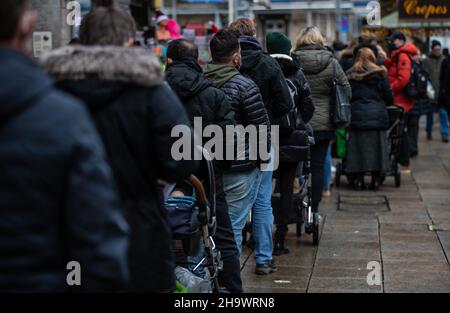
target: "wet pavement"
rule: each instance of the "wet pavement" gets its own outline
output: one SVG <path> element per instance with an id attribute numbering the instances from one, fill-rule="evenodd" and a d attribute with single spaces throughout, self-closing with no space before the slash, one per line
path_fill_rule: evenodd
<path id="1" fill-rule="evenodd" d="M 287 240 L 291 254 L 273 257 L 278 267 L 278 272 L 265 276 L 254 275 L 255 263 L 252 250 L 245 248 L 242 257 L 242 275 L 245 292 L 280 292 L 284 293 L 347 292 L 393 293 L 398 292 L 450 292 L 450 145 L 441 142 L 437 131 L 433 141 L 427 141 L 422 127 L 420 135 L 419 156 L 411 161 L 412 174 L 402 174 L 402 186 L 395 189 L 393 177 L 388 177 L 379 192 L 364 191 L 358 192 L 349 189 L 345 178 L 342 179 L 341 187 L 333 189 L 332 196 L 324 199 L 321 205 L 321 239 L 318 247 L 312 246 L 312 237 L 307 235 L 297 238 L 294 225 L 291 225 Z M 368 267 L 368 262 L 374 262 L 375 267 Z M 376 278 L 380 277 L 379 285 Z"/>

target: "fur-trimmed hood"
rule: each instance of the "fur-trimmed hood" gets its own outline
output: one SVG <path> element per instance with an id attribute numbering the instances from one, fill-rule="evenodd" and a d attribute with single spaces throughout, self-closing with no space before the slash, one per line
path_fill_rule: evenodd
<path id="1" fill-rule="evenodd" d="M 47 71 L 56 81 L 69 80 L 81 80 L 94 77 L 100 80 L 126 83 L 133 84 L 145 87 L 151 87 L 163 84 L 164 76 L 159 61 L 154 57 L 146 54 L 145 50 L 138 48 L 127 48 L 112 46 L 68 46 L 53 51 L 45 55 L 41 60 L 43 65 Z"/>
<path id="2" fill-rule="evenodd" d="M 277 61 L 281 68 L 285 77 L 288 77 L 294 75 L 301 68 L 297 60 L 292 58 L 293 57 L 283 54 L 271 54 L 271 57 L 275 59 Z"/>
<path id="3" fill-rule="evenodd" d="M 375 76 L 378 75 L 385 77 L 387 76 L 387 70 L 383 67 L 378 68 L 380 69 L 369 71 L 359 72 L 350 70 L 347 72 L 347 76 L 349 80 L 358 80 L 360 81 L 370 79 Z"/>

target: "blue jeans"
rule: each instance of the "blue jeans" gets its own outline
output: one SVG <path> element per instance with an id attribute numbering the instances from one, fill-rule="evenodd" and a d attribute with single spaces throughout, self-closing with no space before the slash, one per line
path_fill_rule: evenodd
<path id="1" fill-rule="evenodd" d="M 231 173 L 223 175 L 223 184 L 225 193 L 225 197 L 228 205 L 228 210 L 233 231 L 235 240 L 238 250 L 240 256 L 242 252 L 242 233 L 251 210 L 254 204 L 257 194 L 258 187 L 260 183 L 261 175 L 260 170 L 255 168 L 253 170 L 241 173 Z"/>
<path id="2" fill-rule="evenodd" d="M 252 222 L 253 232 L 253 236 L 255 240 L 255 259 L 257 264 L 266 264 L 272 261 L 273 242 L 272 241 L 272 229 L 274 221 L 273 210 L 271 204 L 273 171 L 260 171 L 261 178 L 256 199 L 253 209 Z"/>
<path id="3" fill-rule="evenodd" d="M 446 110 L 442 107 L 441 106 L 439 110 L 440 122 L 440 131 L 441 135 L 448 135 L 449 133 L 448 114 Z M 434 113 L 432 112 L 427 114 L 426 130 L 428 134 L 432 134 L 433 132 L 434 118 Z"/>
<path id="4" fill-rule="evenodd" d="M 324 176 L 324 189 L 326 190 L 330 190 L 331 184 L 331 171 L 332 163 L 331 152 L 331 148 L 329 145 L 328 147 L 325 161 Z"/>

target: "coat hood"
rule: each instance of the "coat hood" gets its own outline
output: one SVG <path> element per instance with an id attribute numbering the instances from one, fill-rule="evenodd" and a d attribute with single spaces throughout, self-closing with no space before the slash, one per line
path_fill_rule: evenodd
<path id="1" fill-rule="evenodd" d="M 159 61 L 154 57 L 147 55 L 145 50 L 137 48 L 127 48 L 112 46 L 68 46 L 53 51 L 43 57 L 42 62 L 44 66 L 49 73 L 56 81 L 67 80 L 82 80 L 91 77 L 95 77 L 101 80 L 108 81 L 112 81 L 133 84 L 145 87 L 151 87 L 162 84 L 164 78 Z"/>
<path id="2" fill-rule="evenodd" d="M 41 60 L 46 70 L 57 81 L 57 86 L 83 99 L 90 108 L 100 108 L 108 105 L 131 85 L 146 87 L 154 87 L 162 84 L 164 77 L 159 61 L 155 58 L 147 55 L 145 50 L 136 48 L 126 48 L 114 46 L 69 46 L 55 50 L 44 56 Z"/>
<path id="3" fill-rule="evenodd" d="M 404 53 L 408 54 L 411 58 L 416 55 L 417 55 L 418 51 L 417 47 L 414 44 L 410 43 L 405 44 L 405 45 L 398 49 L 393 51 L 391 58 L 392 59 L 397 58 L 400 53 Z"/>
<path id="4" fill-rule="evenodd" d="M 349 70 L 347 74 L 349 80 L 354 80 L 361 81 L 370 79 L 377 75 L 387 76 L 387 71 L 384 67 L 379 69 L 371 70 L 359 71 L 355 71 Z"/>
<path id="5" fill-rule="evenodd" d="M 249 36 L 240 36 L 239 40 L 241 46 L 242 64 L 241 69 L 243 70 L 255 67 L 260 62 L 261 58 L 264 54 L 262 47 L 255 37 Z"/>
<path id="6" fill-rule="evenodd" d="M 0 60 L 2 60 L 2 64 L 0 67 L 0 124 L 31 104 L 32 100 L 44 94 L 52 87 L 53 83 L 41 68 L 27 56 L 19 52 L 12 49 L 2 48 L 0 51 Z"/>
<path id="7" fill-rule="evenodd" d="M 181 61 L 174 61 L 168 68 L 166 72 L 167 80 L 169 84 L 176 94 L 181 98 L 189 98 L 194 96 L 201 92 L 207 88 L 212 86 L 212 83 L 204 76 L 201 68 L 195 60 L 183 60 Z"/>
<path id="8" fill-rule="evenodd" d="M 320 73 L 327 68 L 333 58 L 333 53 L 326 48 L 313 45 L 306 46 L 302 46 L 291 54 L 297 58 L 300 63 L 300 65 L 303 69 L 305 74 L 312 74 L 312 75 Z"/>
<path id="9" fill-rule="evenodd" d="M 233 65 L 227 64 L 214 64 L 212 63 L 207 65 L 205 72 L 205 76 L 211 81 L 219 88 L 221 87 L 232 78 L 235 76 L 240 74 L 240 73 Z"/>
<path id="10" fill-rule="evenodd" d="M 277 61 L 281 68 L 285 77 L 289 77 L 295 74 L 301 68 L 298 63 L 298 61 L 287 55 L 283 54 L 272 54 L 271 57 L 272 57 Z"/>

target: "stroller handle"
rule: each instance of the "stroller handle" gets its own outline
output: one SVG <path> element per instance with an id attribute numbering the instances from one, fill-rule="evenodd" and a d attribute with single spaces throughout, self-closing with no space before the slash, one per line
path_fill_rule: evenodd
<path id="1" fill-rule="evenodd" d="M 191 175 L 188 179 L 189 182 L 191 183 L 195 190 L 197 195 L 197 201 L 200 203 L 198 204 L 206 205 L 207 203 L 206 191 L 205 190 L 203 185 L 199 179 L 194 175 Z"/>

